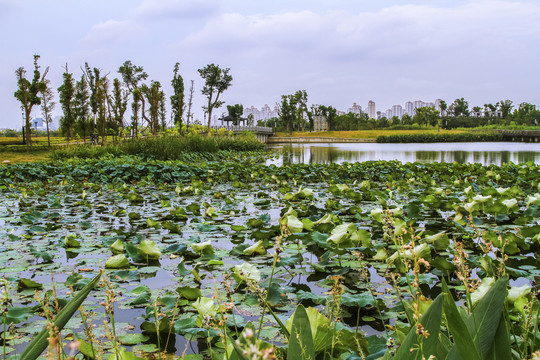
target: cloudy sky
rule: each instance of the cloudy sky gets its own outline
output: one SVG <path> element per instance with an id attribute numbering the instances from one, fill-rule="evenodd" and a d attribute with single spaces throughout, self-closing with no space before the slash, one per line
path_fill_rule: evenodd
<path id="1" fill-rule="evenodd" d="M 13 96 L 16 87 L 15 70 L 22 65 L 31 73 L 33 54 L 41 54 L 40 65 L 51 67 L 48 76 L 55 90 L 60 84 L 65 63 L 77 79 L 81 76 L 80 66 L 87 62 L 109 74 L 110 78 L 118 77 L 117 69 L 126 59 L 144 67 L 150 79 L 161 81 L 169 97 L 173 65 L 179 61 L 185 82 L 195 81 L 195 118 L 202 119 L 202 81 L 197 71 L 211 62 L 230 69 L 234 82 L 223 97 L 227 104 L 262 107 L 265 103 L 273 107 L 282 95 L 305 89 L 310 103 L 332 105 L 343 111 L 356 102 L 365 108 L 370 99 L 376 101 L 378 111 L 411 100 L 433 101 L 438 97 L 450 102 L 463 96 L 473 106 L 509 99 L 517 103 L 524 101 L 540 105 L 539 79 L 540 65 L 540 4 L 538 0 L 293 0 L 196 0 L 95 0 L 91 1 L 57 0 L 0 0 L 0 128 L 22 125 L 21 107 Z M 32 116 L 40 116 L 40 109 L 35 109 Z M 54 113 L 61 114 L 59 105 Z"/>

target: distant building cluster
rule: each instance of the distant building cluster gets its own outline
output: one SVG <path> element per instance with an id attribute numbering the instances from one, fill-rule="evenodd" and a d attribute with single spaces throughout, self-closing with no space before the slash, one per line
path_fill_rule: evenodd
<path id="1" fill-rule="evenodd" d="M 276 105 L 273 109 L 267 104 L 265 104 L 260 110 L 254 106 L 244 108 L 244 112 L 242 116 L 247 117 L 252 114 L 254 119 L 256 123 L 259 120 L 267 120 L 271 118 L 277 117 L 279 116 L 278 111 L 278 106 Z"/>
<path id="2" fill-rule="evenodd" d="M 411 101 L 406 102 L 404 106 L 400 105 L 394 105 L 390 108 L 384 111 L 377 111 L 375 102 L 371 100 L 368 103 L 366 110 L 365 110 L 355 102 L 353 104 L 346 112 L 337 110 L 337 114 L 354 113 L 360 115 L 367 114 L 370 119 L 380 119 L 384 117 L 389 119 L 396 116 L 401 120 L 404 114 L 409 114 L 412 118 L 415 114 L 417 109 L 421 107 L 432 107 L 439 111 L 443 116 L 447 114 L 444 114 L 440 107 L 441 99 L 436 99 L 435 102 L 425 102 L 421 100 Z M 246 107 L 245 106 L 243 116 L 247 117 L 252 114 L 255 122 L 259 120 L 267 120 L 275 117 L 279 117 L 277 104 L 273 109 L 267 104 L 266 104 L 260 109 L 254 106 Z"/>
<path id="3" fill-rule="evenodd" d="M 365 113 L 367 114 L 369 118 L 376 119 L 380 119 L 384 117 L 389 119 L 395 116 L 401 120 L 404 114 L 409 114 L 412 118 L 415 114 L 417 109 L 421 107 L 432 107 L 442 113 L 440 105 L 442 99 L 438 99 L 433 102 L 425 102 L 421 100 L 413 101 L 409 101 L 404 104 L 404 106 L 400 105 L 394 105 L 390 108 L 384 111 L 377 111 L 375 102 L 371 100 L 368 103 L 366 111 L 363 111 L 362 107 L 355 102 L 353 103 L 352 107 L 348 108 L 347 112 L 353 113 L 361 115 Z"/>

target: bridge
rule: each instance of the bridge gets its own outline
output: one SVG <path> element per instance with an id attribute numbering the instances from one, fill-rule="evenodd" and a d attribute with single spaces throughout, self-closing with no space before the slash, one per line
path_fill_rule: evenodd
<path id="1" fill-rule="evenodd" d="M 245 131 L 249 131 L 255 134 L 256 138 L 261 142 L 266 143 L 269 137 L 273 135 L 273 130 L 271 127 L 251 126 L 227 125 L 214 125 L 210 127 L 216 130 L 216 131 L 222 128 L 226 129 L 228 131 L 232 131 L 235 135 L 240 134 Z"/>

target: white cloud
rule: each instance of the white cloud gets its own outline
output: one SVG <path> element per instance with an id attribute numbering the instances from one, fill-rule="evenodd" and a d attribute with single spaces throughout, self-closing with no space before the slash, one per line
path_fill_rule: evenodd
<path id="1" fill-rule="evenodd" d="M 163 18 L 184 19 L 204 18 L 213 14 L 219 10 L 219 2 L 216 0 L 200 0 L 196 1 L 184 0 L 144 0 L 131 14 L 134 18 L 157 19 Z"/>
<path id="2" fill-rule="evenodd" d="M 130 20 L 118 21 L 113 19 L 97 24 L 92 27 L 84 38 L 83 41 L 90 45 L 98 45 L 102 47 L 107 47 L 107 46 L 125 42 L 134 42 L 139 41 L 139 37 L 144 31 L 142 27 Z"/>

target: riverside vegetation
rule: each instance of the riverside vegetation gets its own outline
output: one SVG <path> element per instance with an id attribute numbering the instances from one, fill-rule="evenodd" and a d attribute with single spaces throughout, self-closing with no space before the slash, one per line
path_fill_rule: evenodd
<path id="1" fill-rule="evenodd" d="M 0 350 L 3 358 L 35 359 L 47 348 L 48 358 L 133 359 L 141 358 L 232 359 L 518 359 L 539 357 L 540 335 L 538 331 L 539 233 L 540 190 L 537 164 L 507 164 L 499 167 L 464 164 L 377 162 L 345 164 L 264 166 L 265 155 L 256 151 L 233 152 L 241 159 L 233 162 L 230 150 L 213 152 L 214 156 L 182 156 L 180 161 L 167 159 L 165 150 L 139 156 L 112 147 L 108 154 L 84 154 L 82 149 L 76 158 L 58 152 L 55 161 L 0 166 L 0 232 L 3 240 L 0 245 L 2 321 Z"/>

